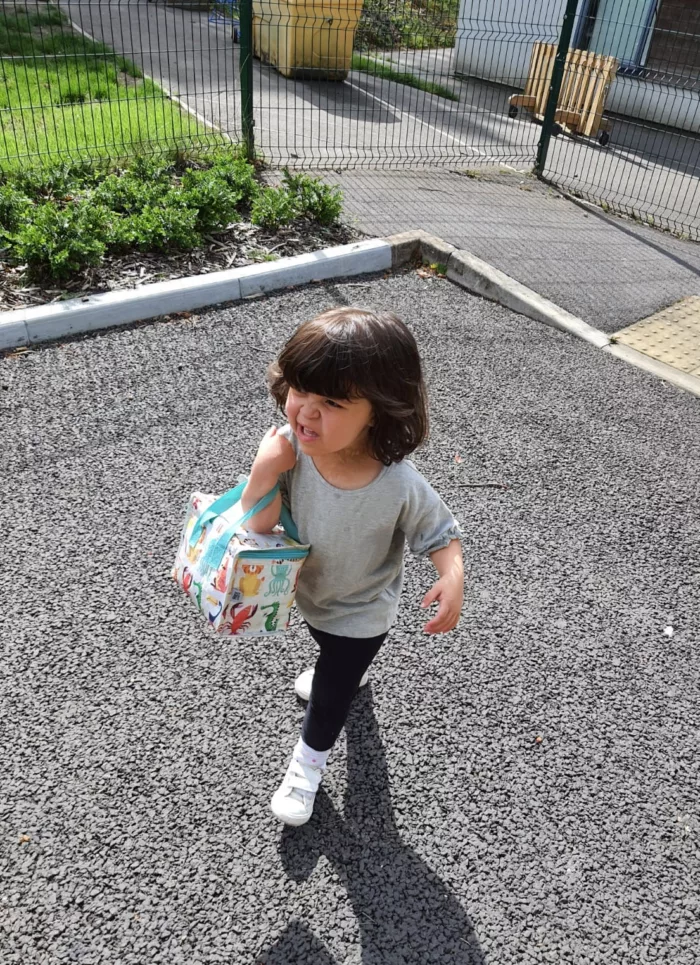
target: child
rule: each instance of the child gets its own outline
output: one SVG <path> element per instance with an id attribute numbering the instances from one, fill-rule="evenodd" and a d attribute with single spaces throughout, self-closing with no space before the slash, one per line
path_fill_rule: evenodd
<path id="1" fill-rule="evenodd" d="M 300 737 L 283 783 L 272 799 L 272 811 L 285 824 L 300 826 L 311 818 L 315 796 L 331 749 L 341 731 L 358 687 L 367 684 L 367 672 L 396 616 L 403 579 L 404 541 L 419 556 L 429 555 L 440 577 L 421 602 L 424 608 L 438 601 L 438 611 L 423 629 L 428 634 L 448 632 L 457 625 L 463 602 L 463 567 L 458 524 L 446 506 L 406 456 L 426 439 L 428 423 L 426 394 L 416 342 L 407 328 L 396 316 L 348 308 L 333 309 L 301 325 L 269 369 L 270 392 L 290 423 L 281 430 L 270 429 L 261 442 L 241 502 L 247 511 L 279 482 L 281 495 L 249 521 L 248 529 L 268 533 L 279 521 L 282 497 L 290 510 L 302 542 L 312 545 L 310 555 L 301 570 L 295 602 L 320 650 L 315 669 L 303 672 L 294 685 L 298 696 L 309 700 Z"/>

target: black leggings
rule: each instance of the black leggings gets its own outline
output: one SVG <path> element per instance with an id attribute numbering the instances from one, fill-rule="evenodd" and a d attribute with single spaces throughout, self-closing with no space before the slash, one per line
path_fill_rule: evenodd
<path id="1" fill-rule="evenodd" d="M 327 751 L 334 745 L 347 718 L 352 700 L 359 686 L 362 677 L 375 657 L 386 637 L 386 633 L 370 638 L 352 638 L 333 635 L 307 625 L 310 633 L 321 649 L 316 663 L 311 693 L 302 728 L 302 738 L 307 745 L 317 751 Z"/>

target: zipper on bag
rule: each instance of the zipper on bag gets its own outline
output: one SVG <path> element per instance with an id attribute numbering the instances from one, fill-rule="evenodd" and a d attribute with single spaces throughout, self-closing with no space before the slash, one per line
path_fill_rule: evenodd
<path id="1" fill-rule="evenodd" d="M 305 550 L 281 549 L 257 550 L 252 550 L 242 551 L 236 554 L 237 558 L 242 559 L 273 559 L 286 560 L 303 559 L 309 554 L 309 550 Z"/>

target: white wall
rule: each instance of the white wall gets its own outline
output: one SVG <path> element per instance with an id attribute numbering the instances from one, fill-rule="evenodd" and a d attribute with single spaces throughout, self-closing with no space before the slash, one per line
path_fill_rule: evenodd
<path id="1" fill-rule="evenodd" d="M 691 91 L 644 80 L 630 76 L 619 75 L 612 86 L 606 103 L 607 109 L 623 115 L 700 134 L 700 91 Z"/>
<path id="2" fill-rule="evenodd" d="M 557 42 L 565 8 L 565 0 L 512 0 L 461 0 L 454 59 L 455 72 L 488 79 L 518 88 L 525 87 L 533 42 Z"/>
<path id="3" fill-rule="evenodd" d="M 525 86 L 533 42 L 557 42 L 567 0 L 461 0 L 453 65 L 456 73 L 486 79 L 512 87 L 514 91 Z M 610 91 L 606 106 L 611 111 L 635 118 L 700 133 L 700 92 L 680 89 L 625 75 L 618 75 Z"/>

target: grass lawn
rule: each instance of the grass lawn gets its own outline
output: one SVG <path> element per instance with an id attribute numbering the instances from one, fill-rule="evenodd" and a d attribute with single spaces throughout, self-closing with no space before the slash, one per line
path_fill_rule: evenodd
<path id="1" fill-rule="evenodd" d="M 459 101 L 459 96 L 448 88 L 438 83 L 427 81 L 408 72 L 399 71 L 385 63 L 359 54 L 354 54 L 352 60 L 352 68 L 386 80 L 392 81 L 454 101 Z"/>
<path id="2" fill-rule="evenodd" d="M 128 154 L 171 149 L 178 144 L 222 143 L 220 137 L 170 101 L 159 86 L 143 77 L 140 69 L 101 43 L 94 42 L 75 32 L 61 12 L 47 4 L 36 4 L 0 18 L 0 166 L 7 170 L 21 167 L 28 157 L 35 159 L 61 158 L 75 160 L 104 157 L 118 159 Z"/>

